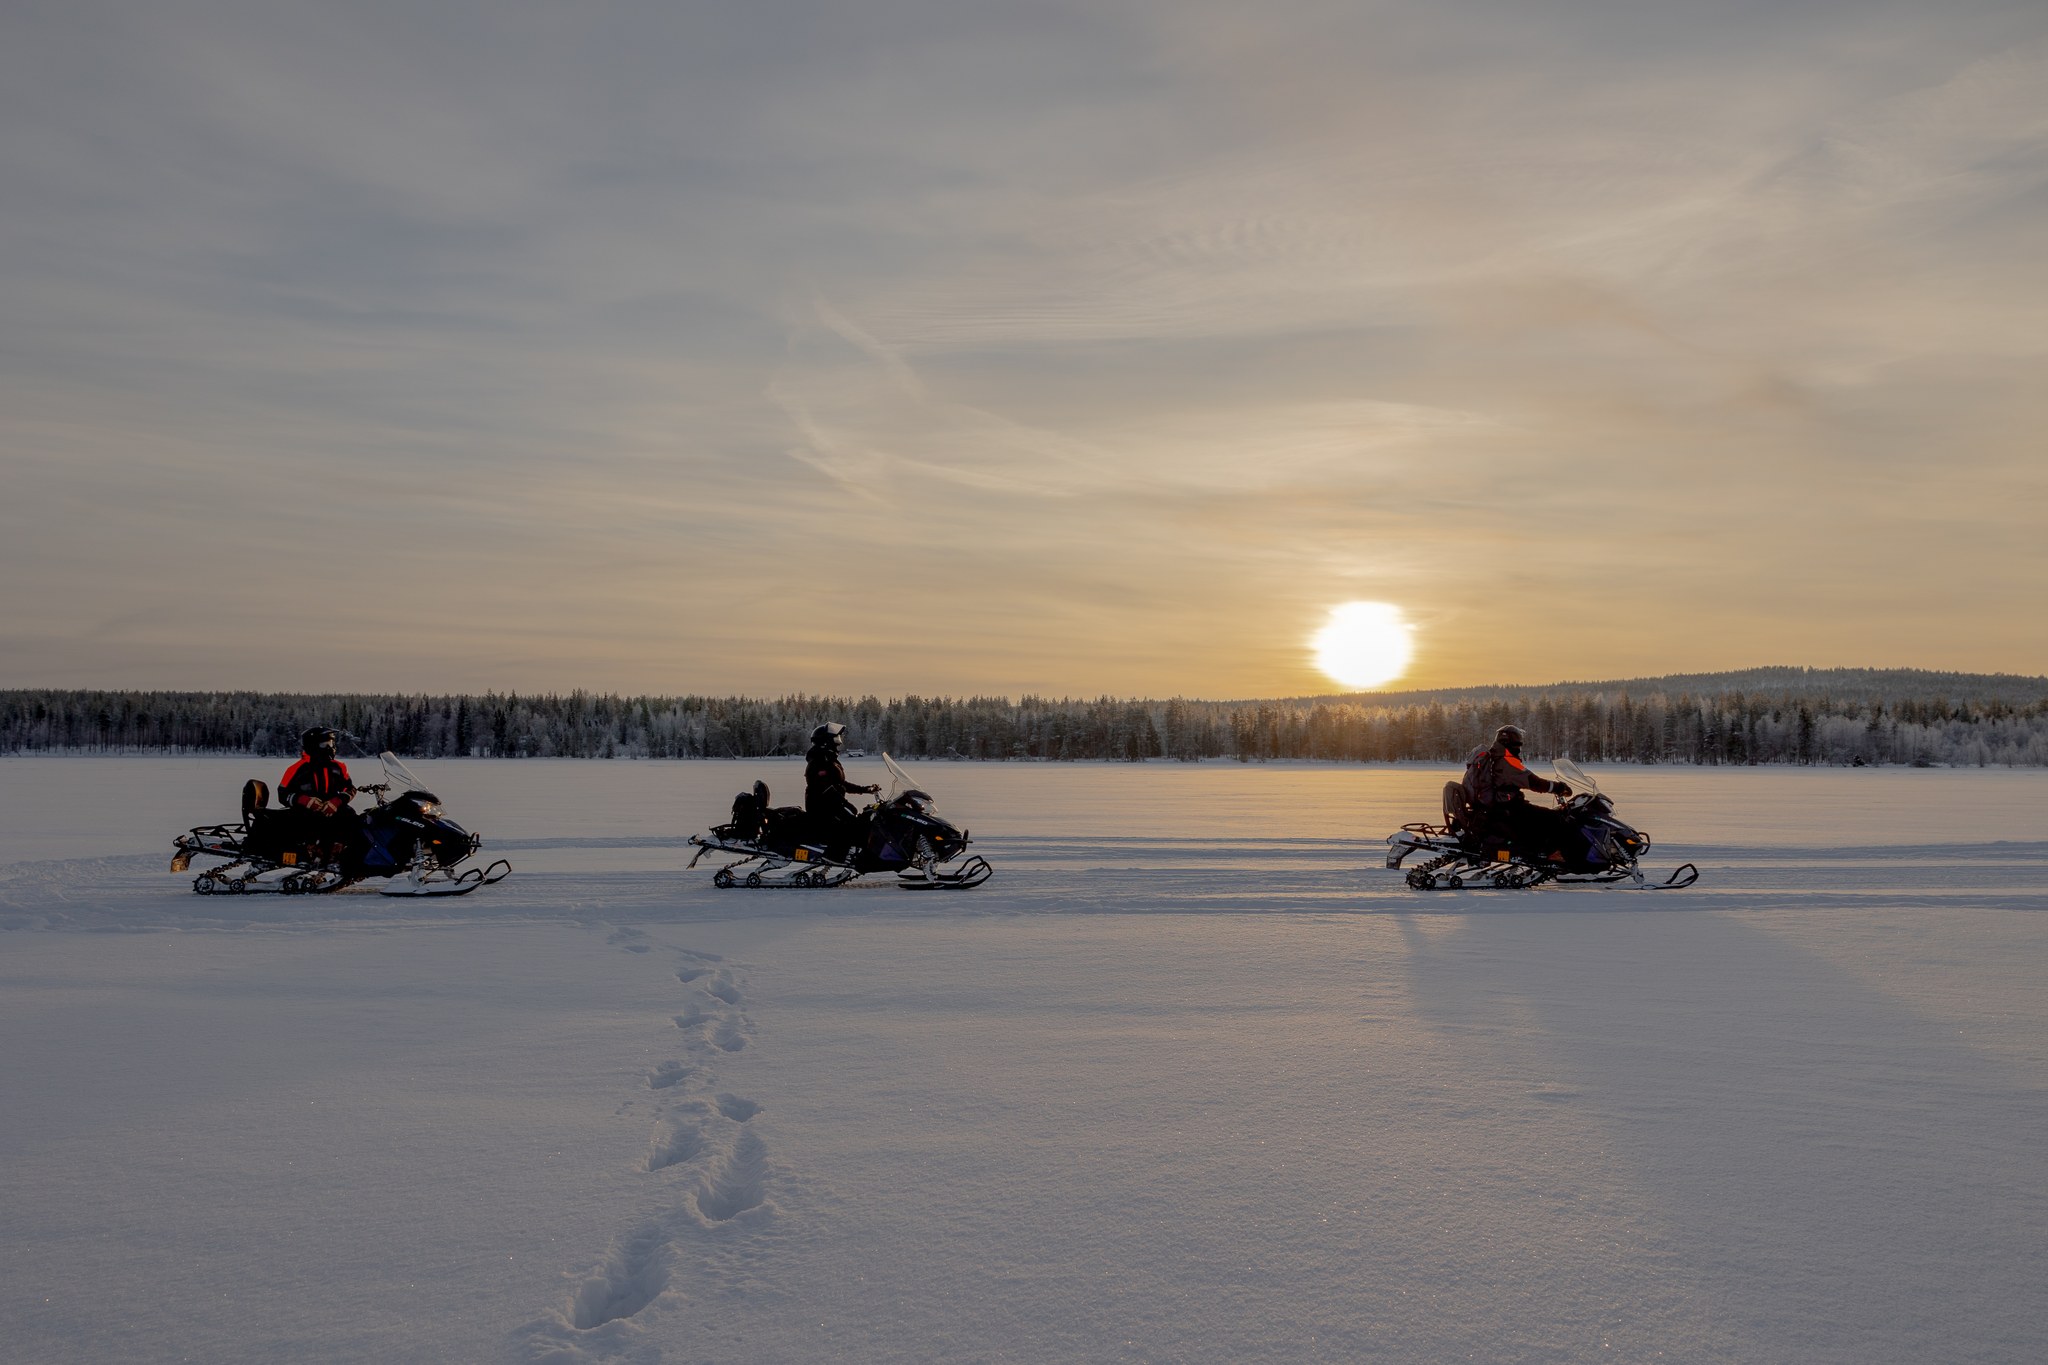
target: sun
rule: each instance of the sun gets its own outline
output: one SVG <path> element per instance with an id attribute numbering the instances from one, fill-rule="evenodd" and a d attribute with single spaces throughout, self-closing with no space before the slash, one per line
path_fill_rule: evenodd
<path id="1" fill-rule="evenodd" d="M 1352 689 L 1376 688 L 1403 675 L 1413 655 L 1413 626 L 1405 621 L 1399 608 L 1388 603 L 1355 601 L 1332 608 L 1328 622 L 1312 641 L 1317 665 L 1327 676 Z"/>

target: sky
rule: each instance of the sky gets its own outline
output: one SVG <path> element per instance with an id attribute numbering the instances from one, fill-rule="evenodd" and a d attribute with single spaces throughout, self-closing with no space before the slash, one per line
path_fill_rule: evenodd
<path id="1" fill-rule="evenodd" d="M 1263 697 L 1329 692 L 1309 642 L 1340 603 L 1392 603 L 1414 628 L 1405 688 L 1628 677 L 1781 663 L 2048 673 L 2048 5 L 2013 3 L 1181 0 L 481 4 L 10 0 L 0 18 L 0 686 Z"/>

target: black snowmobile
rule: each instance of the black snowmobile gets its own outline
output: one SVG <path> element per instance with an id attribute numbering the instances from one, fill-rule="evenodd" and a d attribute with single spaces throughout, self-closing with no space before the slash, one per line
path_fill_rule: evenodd
<path id="1" fill-rule="evenodd" d="M 772 807 L 768 786 L 760 781 L 734 799 L 731 820 L 689 840 L 698 850 L 688 866 L 693 867 L 708 852 L 738 855 L 714 873 L 713 884 L 722 888 L 838 887 L 868 873 L 895 872 L 904 890 L 968 890 L 988 880 L 994 869 L 981 855 L 971 855 L 956 867 L 945 867 L 966 852 L 970 837 L 936 813 L 933 800 L 885 753 L 882 760 L 895 782 L 888 797 L 863 809 L 844 847 L 828 845 L 802 807 Z M 743 873 L 738 870 L 757 861 L 761 865 Z"/>
<path id="2" fill-rule="evenodd" d="M 253 778 L 244 785 L 241 824 L 197 827 L 175 839 L 171 872 L 187 872 L 195 856 L 220 857 L 228 862 L 199 872 L 192 885 L 198 894 L 313 894 L 329 892 L 372 878 L 387 879 L 379 893 L 389 896 L 459 896 L 503 879 L 511 869 L 505 860 L 459 871 L 456 866 L 481 848 L 481 839 L 444 815 L 438 798 L 388 751 L 379 755 L 386 780 L 354 790 L 375 797 L 376 806 L 360 814 L 359 824 L 337 840 L 334 820 L 313 820 L 294 810 L 269 806 L 269 785 Z"/>
<path id="3" fill-rule="evenodd" d="M 1558 759 L 1554 771 L 1574 794 L 1560 802 L 1565 818 L 1558 850 L 1518 848 L 1478 818 L 1460 781 L 1447 782 L 1443 790 L 1443 826 L 1412 822 L 1387 839 L 1386 867 L 1397 870 L 1409 856 L 1423 852 L 1431 856 L 1407 870 L 1406 883 L 1414 889 L 1530 887 L 1545 883 L 1582 884 L 1632 883 L 1631 889 L 1676 889 L 1692 885 L 1700 874 L 1692 863 L 1683 864 L 1661 883 L 1648 882 L 1638 863 L 1651 847 L 1650 837 L 1615 817 L 1613 803 L 1587 774 L 1569 759 Z"/>

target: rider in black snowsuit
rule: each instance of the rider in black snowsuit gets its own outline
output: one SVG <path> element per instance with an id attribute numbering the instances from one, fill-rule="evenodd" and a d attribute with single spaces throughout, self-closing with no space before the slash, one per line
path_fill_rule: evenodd
<path id="1" fill-rule="evenodd" d="M 1518 725 L 1501 726 L 1492 745 L 1477 749 L 1468 759 L 1463 786 L 1483 832 L 1506 839 L 1519 854 L 1539 860 L 1558 856 L 1565 821 L 1562 811 L 1537 807 L 1524 799 L 1523 790 L 1569 797 L 1572 789 L 1564 782 L 1547 779 L 1530 772 L 1520 757 L 1526 737 Z"/>
<path id="2" fill-rule="evenodd" d="M 858 831 L 858 814 L 846 794 L 851 793 L 873 794 L 880 790 L 879 786 L 850 784 L 837 754 L 844 744 L 845 726 L 836 722 L 821 725 L 813 732 L 811 747 L 806 756 L 805 809 L 812 827 L 812 838 L 825 845 L 829 857 L 842 858 Z"/>

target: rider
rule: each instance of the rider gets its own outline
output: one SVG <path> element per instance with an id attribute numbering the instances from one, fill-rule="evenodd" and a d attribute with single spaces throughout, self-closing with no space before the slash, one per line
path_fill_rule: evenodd
<path id="1" fill-rule="evenodd" d="M 360 833 L 359 822 L 349 803 L 356 790 L 346 767 L 337 756 L 340 733 L 330 727 L 314 727 L 302 733 L 302 757 L 288 768 L 279 784 L 280 803 L 297 814 L 307 843 L 354 845 Z"/>
<path id="2" fill-rule="evenodd" d="M 1483 828 L 1506 837 L 1510 844 L 1534 857 L 1561 858 L 1558 847 L 1563 828 L 1562 812 L 1533 805 L 1523 798 L 1523 790 L 1556 794 L 1560 800 L 1571 796 L 1571 788 L 1564 781 L 1547 779 L 1530 772 L 1520 757 L 1527 737 L 1520 727 L 1509 723 L 1498 730 L 1491 745 L 1476 750 L 1467 760 L 1464 790 Z"/>
<path id="3" fill-rule="evenodd" d="M 848 793 L 879 793 L 879 786 L 850 784 L 837 754 L 844 745 L 845 725 L 830 721 L 817 727 L 811 735 L 811 747 L 806 755 L 805 808 L 813 828 L 813 838 L 825 844 L 829 857 L 841 857 L 854 836 L 858 813 L 846 797 Z"/>

